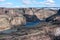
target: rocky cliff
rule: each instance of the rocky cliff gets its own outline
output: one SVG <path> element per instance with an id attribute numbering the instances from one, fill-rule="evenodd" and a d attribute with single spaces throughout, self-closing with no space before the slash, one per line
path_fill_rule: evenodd
<path id="1" fill-rule="evenodd" d="M 59 28 L 60 25 L 54 25 L 56 24 L 53 25 L 52 23 L 48 23 L 44 21 L 42 22 L 40 22 L 33 27 L 29 28 L 31 26 L 25 27 L 25 24 L 28 22 L 32 22 L 37 20 L 35 19 L 39 20 L 43 20 L 51 16 L 52 15 L 56 14 L 57 12 L 57 10 L 49 9 L 45 9 L 31 8 L 3 8 L 1 9 L 0 10 L 1 10 L 0 13 L 0 35 L 3 35 L 2 39 L 1 37 L 0 40 L 51 40 L 55 38 L 53 37 L 60 35 L 60 30 L 59 32 L 60 28 L 59 30 L 60 26 Z M 56 19 L 60 19 L 56 17 L 55 19 Z M 59 21 L 60 20 L 58 20 L 58 21 Z M 57 31 L 58 31 L 58 32 L 57 33 Z"/>
<path id="2" fill-rule="evenodd" d="M 11 25 L 11 26 L 25 25 L 27 21 L 30 21 L 31 22 L 35 20 L 43 20 L 49 17 L 49 16 L 56 14 L 57 12 L 56 10 L 52 10 L 52 9 L 44 9 L 44 8 L 43 9 L 38 9 L 38 8 L 0 8 L 1 11 L 0 11 L 0 19 L 2 20 L 0 22 L 2 22 L 3 25 L 1 25 L 1 28 L 6 28 L 7 27 L 7 25 Z M 5 24 L 6 26 L 4 27 Z M 10 26 L 8 26 L 9 28 Z M 24 15 L 26 15 L 24 16 Z M 6 18 L 7 18 L 7 19 Z M 3 26 L 3 27 L 2 26 Z"/>

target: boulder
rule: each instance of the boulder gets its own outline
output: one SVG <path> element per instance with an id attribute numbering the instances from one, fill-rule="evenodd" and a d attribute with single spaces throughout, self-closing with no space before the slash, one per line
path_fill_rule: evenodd
<path id="1" fill-rule="evenodd" d="M 56 16 L 54 19 L 53 25 L 54 24 L 60 25 L 60 16 Z"/>
<path id="2" fill-rule="evenodd" d="M 55 36 L 60 36 L 60 27 L 56 27 L 58 28 L 55 28 L 54 33 Z"/>

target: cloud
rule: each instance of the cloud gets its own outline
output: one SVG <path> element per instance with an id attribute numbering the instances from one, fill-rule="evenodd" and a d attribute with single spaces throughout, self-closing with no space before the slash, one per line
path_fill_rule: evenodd
<path id="1" fill-rule="evenodd" d="M 20 5 L 16 6 L 16 5 L 13 7 L 26 7 L 27 6 L 28 7 L 32 5 L 36 5 L 40 6 L 38 5 L 50 6 L 55 6 L 56 5 L 54 0 L 46 0 L 42 1 L 32 0 L 22 0 L 22 2 L 23 4 L 19 6 Z M 8 7 L 12 7 L 14 4 L 10 2 L 6 2 L 8 3 L 0 4 L 0 6 L 2 6 L 5 7 L 3 6 Z M 0 2 L 6 1 L 4 0 L 0 0 Z"/>
<path id="2" fill-rule="evenodd" d="M 52 0 L 47 0 L 47 2 L 54 3 L 56 1 Z"/>
<path id="3" fill-rule="evenodd" d="M 22 0 L 23 4 L 27 5 L 31 4 L 31 0 Z"/>
<path id="4" fill-rule="evenodd" d="M 19 6 L 15 6 L 13 7 L 20 8 L 20 6 Z"/>
<path id="5" fill-rule="evenodd" d="M 41 2 L 40 0 L 39 2 L 36 0 L 23 0 L 23 2 L 22 0 L 23 4 L 27 5 L 34 4 L 40 4 L 38 5 L 42 4 L 40 5 L 45 5 L 52 6 L 50 5 L 54 6 L 55 5 L 55 1 L 53 0 L 45 0 Z"/>
<path id="6" fill-rule="evenodd" d="M 53 0 L 46 0 L 44 3 L 47 5 L 55 5 L 55 1 Z"/>
<path id="7" fill-rule="evenodd" d="M 7 2 L 9 3 L 0 4 L 0 7 L 12 7 L 13 5 L 13 3 Z"/>
<path id="8" fill-rule="evenodd" d="M 9 2 L 4 5 L 12 5 L 14 4 Z"/>
<path id="9" fill-rule="evenodd" d="M 47 5 L 51 5 L 49 6 L 54 5 L 55 5 L 55 1 L 53 0 L 44 0 L 46 1 L 38 2 L 34 1 L 36 5 L 37 4 Z"/>
<path id="10" fill-rule="evenodd" d="M 4 0 L 0 0 L 0 2 L 6 1 Z"/>

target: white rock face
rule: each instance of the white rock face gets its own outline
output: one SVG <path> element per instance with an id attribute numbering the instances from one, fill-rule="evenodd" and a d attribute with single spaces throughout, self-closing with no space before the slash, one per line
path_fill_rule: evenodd
<path id="1" fill-rule="evenodd" d="M 11 26 L 9 22 L 8 18 L 4 17 L 7 15 L 1 15 L 0 18 L 0 31 L 3 31 L 11 28 Z"/>
<path id="2" fill-rule="evenodd" d="M 60 36 L 60 27 L 56 28 L 54 31 L 54 35 L 56 36 Z"/>
<path id="3" fill-rule="evenodd" d="M 26 19 L 23 17 L 14 17 L 12 21 L 11 22 L 12 25 L 16 26 L 21 25 L 25 25 L 26 23 Z"/>

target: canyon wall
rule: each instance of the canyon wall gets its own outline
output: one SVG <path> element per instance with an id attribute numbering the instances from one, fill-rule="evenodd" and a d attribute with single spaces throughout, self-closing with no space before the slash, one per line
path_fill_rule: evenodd
<path id="1" fill-rule="evenodd" d="M 0 8 L 0 19 L 1 17 L 0 24 L 2 19 L 2 24 L 4 25 L 0 25 L 0 28 L 2 28 L 1 30 L 4 30 L 6 28 L 11 28 L 13 26 L 18 26 L 25 25 L 27 21 L 28 20 L 29 21 L 33 21 L 37 19 L 42 20 L 46 19 L 47 18 L 52 15 L 56 14 L 57 12 L 57 10 L 50 9 L 46 9 L 42 8 L 43 9 L 39 8 L 41 9 L 35 8 Z M 23 15 L 29 15 L 27 17 Z M 31 18 L 29 19 L 27 18 Z M 34 17 L 33 18 L 33 16 L 34 16 Z M 4 22 L 4 20 L 5 20 L 5 21 Z M 5 25 L 6 25 L 6 26 L 5 27 Z M 7 27 L 7 25 L 8 25 L 8 26 Z M 11 25 L 11 26 L 10 27 L 10 25 Z M 4 27 L 2 27 L 2 26 L 3 26 Z"/>

